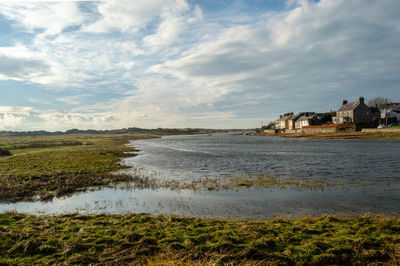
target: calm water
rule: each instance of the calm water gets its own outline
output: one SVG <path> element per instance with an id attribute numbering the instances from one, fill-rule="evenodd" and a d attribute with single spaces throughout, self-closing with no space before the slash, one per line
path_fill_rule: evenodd
<path id="1" fill-rule="evenodd" d="M 130 143 L 141 150 L 138 156 L 124 159 L 124 163 L 140 169 L 145 174 L 163 178 L 193 179 L 206 176 L 212 178 L 241 175 L 256 175 L 260 174 L 294 178 L 308 178 L 343 184 L 347 190 L 317 191 L 288 189 L 248 189 L 194 192 L 189 190 L 175 191 L 165 189 L 153 190 L 129 190 L 119 187 L 77 194 L 70 197 L 62 197 L 49 202 L 20 202 L 12 204 L 0 204 L 0 212 L 16 210 L 21 212 L 51 214 L 76 212 L 89 213 L 133 213 L 171 214 L 202 217 L 228 217 L 249 218 L 270 217 L 276 215 L 290 216 L 331 214 L 340 215 L 358 215 L 370 212 L 389 215 L 398 214 L 400 209 L 400 141 L 392 140 L 317 140 L 287 139 L 271 137 L 236 136 L 223 134 L 167 137 L 161 139 L 141 140 Z"/>
<path id="2" fill-rule="evenodd" d="M 240 136 L 221 134 L 212 135 L 167 137 L 160 139 L 142 140 L 131 143 L 140 150 L 141 156 L 126 159 L 125 163 L 130 165 L 141 166 L 143 170 L 157 175 L 161 178 L 189 178 L 240 175 L 256 175 L 261 174 L 293 178 L 311 178 L 322 179 L 330 182 L 339 180 L 348 183 L 385 183 L 390 182 L 400 184 L 400 140 L 317 140 L 293 139 L 274 137 Z"/>

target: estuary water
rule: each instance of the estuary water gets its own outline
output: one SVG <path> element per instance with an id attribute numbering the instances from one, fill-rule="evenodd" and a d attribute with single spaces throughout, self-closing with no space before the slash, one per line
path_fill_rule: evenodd
<path id="1" fill-rule="evenodd" d="M 283 188 L 248 188 L 213 191 L 202 191 L 159 189 L 128 189 L 121 186 L 76 194 L 66 197 L 57 198 L 49 202 L 19 202 L 11 204 L 0 204 L 0 212 L 12 210 L 37 214 L 56 214 L 76 212 L 87 213 L 144 213 L 206 217 L 241 218 L 257 218 L 272 217 L 277 215 L 286 217 L 329 214 L 336 215 L 361 215 L 367 213 L 375 213 L 389 215 L 398 215 L 400 210 L 400 140 L 314 140 L 232 135 L 228 134 L 212 134 L 214 135 L 176 136 L 134 141 L 129 144 L 140 150 L 137 156 L 126 158 L 122 162 L 133 167 L 124 172 L 135 174 L 140 173 L 154 178 L 186 181 L 206 177 L 210 179 L 217 178 L 221 179 L 244 175 L 254 176 L 261 175 L 282 178 L 317 180 L 325 183 L 341 185 L 328 190 L 297 189 L 289 187 Z"/>

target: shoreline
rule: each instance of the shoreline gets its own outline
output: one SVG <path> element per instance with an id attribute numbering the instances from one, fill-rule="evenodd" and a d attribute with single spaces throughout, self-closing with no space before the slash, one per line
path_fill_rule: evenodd
<path id="1" fill-rule="evenodd" d="M 116 183 L 130 181 L 132 176 L 124 174 L 115 174 L 116 171 L 130 167 L 121 164 L 121 159 L 135 155 L 130 153 L 136 151 L 134 147 L 126 145 L 129 141 L 142 139 L 157 138 L 162 136 L 140 134 L 132 135 L 81 135 L 34 137 L 26 138 L 22 137 L 2 138 L 0 140 L 12 147 L 23 144 L 29 146 L 35 146 L 35 148 L 11 148 L 13 155 L 0 159 L 0 203 L 9 203 L 23 201 L 47 201 L 53 198 L 71 194 L 75 192 L 85 191 L 94 187 L 108 187 Z M 79 140 L 79 145 L 61 145 L 57 143 L 66 139 Z"/>
<path id="2" fill-rule="evenodd" d="M 374 133 L 356 132 L 353 132 L 349 133 L 332 133 L 310 134 L 304 134 L 298 133 L 288 134 L 276 133 L 278 134 L 273 134 L 259 133 L 255 135 L 257 136 L 273 136 L 285 138 L 293 138 L 316 139 L 397 139 L 395 140 L 400 139 L 400 133 Z"/>

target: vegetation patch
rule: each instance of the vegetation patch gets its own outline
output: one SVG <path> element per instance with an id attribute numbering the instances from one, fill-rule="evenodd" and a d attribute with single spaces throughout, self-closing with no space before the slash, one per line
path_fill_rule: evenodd
<path id="1" fill-rule="evenodd" d="M 0 214 L 0 264 L 125 264 L 129 263 L 140 264 L 246 264 L 250 265 L 259 264 L 287 265 L 304 264 L 318 265 L 347 264 L 365 265 L 370 264 L 387 264 L 396 265 L 399 261 L 398 253 L 400 240 L 400 219 L 375 216 L 367 216 L 351 218 L 330 217 L 285 219 L 278 218 L 260 221 L 235 221 L 219 219 L 208 219 L 156 216 L 141 214 L 115 215 L 81 215 L 77 214 L 57 216 L 36 216 L 13 213 Z"/>
<path id="2" fill-rule="evenodd" d="M 234 189 L 254 187 L 257 188 L 274 188 L 285 189 L 287 188 L 301 190 L 317 190 L 321 191 L 333 189 L 341 190 L 345 190 L 347 189 L 345 185 L 337 181 L 334 183 L 328 183 L 321 180 L 304 178 L 300 179 L 292 178 L 282 178 L 278 176 L 273 176 L 259 175 L 255 177 L 242 175 L 234 177 L 228 176 L 213 178 L 204 178 L 180 180 L 168 179 L 162 179 L 155 177 L 144 176 L 139 174 L 133 174 L 131 182 L 126 184 L 126 188 L 151 189 L 167 188 L 173 190 L 192 190 L 196 191 L 207 190 L 215 190 Z M 130 170 L 130 172 L 136 172 L 134 171 Z"/>
<path id="3" fill-rule="evenodd" d="M 82 135 L 27 137 L 6 137 L 0 138 L 0 145 L 16 148 L 12 150 L 13 156 L 0 159 L 0 201 L 32 200 L 38 197 L 45 200 L 86 189 L 93 186 L 104 186 L 123 181 L 129 181 L 132 177 L 122 174 L 116 175 L 112 172 L 128 167 L 120 164 L 121 157 L 132 156 L 133 148 L 125 145 L 128 140 L 155 137 L 154 135 L 130 135 Z"/>
<path id="4" fill-rule="evenodd" d="M 67 146 L 71 146 L 84 145 L 82 142 L 78 141 L 34 141 L 30 142 L 26 142 L 4 146 L 8 149 L 14 150 L 21 149 L 28 149 L 41 148 L 54 147 Z M 86 143 L 86 145 L 90 145 L 90 143 Z"/>
<path id="5" fill-rule="evenodd" d="M 0 148 L 0 156 L 10 156 L 11 154 L 9 150 L 3 149 Z"/>

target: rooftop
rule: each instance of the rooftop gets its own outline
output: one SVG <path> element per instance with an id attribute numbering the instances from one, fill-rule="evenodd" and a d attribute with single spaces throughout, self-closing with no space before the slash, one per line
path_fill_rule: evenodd
<path id="1" fill-rule="evenodd" d="M 346 103 L 346 104 L 341 106 L 338 110 L 338 112 L 345 111 L 350 111 L 355 109 L 360 103 L 358 102 L 352 102 L 350 103 Z"/>

